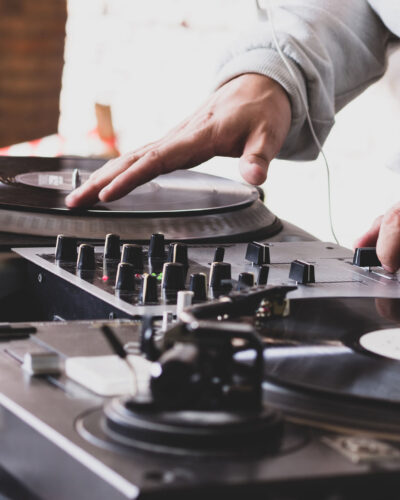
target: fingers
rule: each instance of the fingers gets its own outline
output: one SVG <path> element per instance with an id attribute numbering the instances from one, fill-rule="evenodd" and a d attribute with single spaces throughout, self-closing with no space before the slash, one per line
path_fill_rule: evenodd
<path id="1" fill-rule="evenodd" d="M 117 199 L 125 195 L 138 186 L 149 181 L 155 177 L 179 169 L 186 168 L 190 168 L 209 159 L 213 156 L 213 150 L 210 146 L 210 142 L 207 138 L 208 134 L 206 130 L 196 134 L 190 133 L 156 147 L 152 148 L 143 156 L 116 177 L 100 191 L 98 195 L 101 200 L 107 202 Z"/>
<path id="2" fill-rule="evenodd" d="M 378 217 L 374 222 L 371 228 L 353 244 L 355 248 L 360 247 L 376 246 L 377 253 L 378 257 L 382 264 L 383 268 L 392 273 L 396 272 L 400 267 L 400 202 L 393 207 L 383 216 Z"/>
<path id="3" fill-rule="evenodd" d="M 153 147 L 153 142 L 133 152 L 128 153 L 109 161 L 99 169 L 92 173 L 88 180 L 78 188 L 69 194 L 65 200 L 67 206 L 71 208 L 82 206 L 88 206 L 92 205 L 98 201 L 98 195 L 101 190 L 112 181 L 113 178 L 121 173 L 136 161 L 152 147 Z"/>
<path id="4" fill-rule="evenodd" d="M 186 128 L 189 119 L 185 119 L 168 133 L 166 136 L 158 141 L 150 143 L 137 150 L 125 154 L 108 162 L 99 169 L 91 174 L 88 180 L 78 188 L 69 194 L 65 200 L 66 204 L 69 208 L 73 208 L 83 206 L 90 206 L 94 204 L 100 199 L 99 193 L 116 178 L 141 158 L 152 150 L 156 151 L 159 146 L 170 141 Z M 126 194 L 135 187 L 154 178 L 157 174 L 157 170 L 155 167 L 153 173 L 149 172 L 147 177 L 143 174 L 142 178 L 147 180 L 139 181 L 128 191 L 120 190 Z M 112 196 L 113 192 L 113 188 L 105 190 L 102 197 L 102 201 L 112 201 L 120 196 Z"/>
<path id="5" fill-rule="evenodd" d="M 363 235 L 355 241 L 353 246 L 354 248 L 365 247 L 372 247 L 376 246 L 379 234 L 381 223 L 383 216 L 379 216 L 373 223 L 370 229 Z"/>
<path id="6" fill-rule="evenodd" d="M 390 272 L 396 272 L 400 266 L 400 202 L 390 209 L 383 217 L 381 223 L 377 244 L 377 255 L 385 269 Z"/>

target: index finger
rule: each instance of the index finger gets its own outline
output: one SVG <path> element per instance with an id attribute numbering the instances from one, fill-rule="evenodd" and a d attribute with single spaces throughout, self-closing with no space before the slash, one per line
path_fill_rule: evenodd
<path id="1" fill-rule="evenodd" d="M 213 148 L 206 132 L 197 134 L 190 133 L 173 141 L 158 145 L 151 149 L 141 158 L 127 169 L 117 176 L 106 186 L 99 192 L 99 197 L 103 202 L 112 201 L 125 195 L 138 186 L 147 182 L 159 175 L 164 174 L 179 169 L 190 168 L 199 164 L 211 158 L 214 154 Z"/>
<path id="2" fill-rule="evenodd" d="M 89 179 L 78 188 L 73 191 L 66 197 L 65 201 L 68 207 L 88 206 L 92 205 L 98 201 L 98 193 L 115 177 L 125 170 L 150 148 L 154 145 L 151 143 L 136 151 L 127 153 L 107 162 L 101 167 L 90 175 Z"/>

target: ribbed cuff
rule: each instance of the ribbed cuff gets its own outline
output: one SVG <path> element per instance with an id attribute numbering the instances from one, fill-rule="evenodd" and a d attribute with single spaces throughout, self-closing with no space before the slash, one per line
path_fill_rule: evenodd
<path id="1" fill-rule="evenodd" d="M 249 73 L 257 73 L 268 77 L 278 82 L 286 91 L 290 99 L 292 115 L 291 126 L 285 141 L 277 157 L 289 159 L 294 158 L 299 159 L 299 136 L 306 120 L 306 114 L 303 103 L 301 99 L 297 85 L 283 63 L 279 55 L 275 50 L 267 48 L 255 48 L 235 56 L 224 64 L 218 72 L 215 82 L 215 88 L 219 87 L 230 80 L 242 74 Z M 302 88 L 303 96 L 307 95 L 305 82 L 302 73 L 294 62 L 288 57 L 287 59 Z M 311 154 L 314 156 L 315 152 Z"/>

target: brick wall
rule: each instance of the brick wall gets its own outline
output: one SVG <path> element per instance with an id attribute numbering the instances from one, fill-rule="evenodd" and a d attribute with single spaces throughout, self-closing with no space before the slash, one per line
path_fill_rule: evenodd
<path id="1" fill-rule="evenodd" d="M 59 118 L 59 99 L 61 87 L 66 16 L 65 0 L 0 0 L 0 146 L 33 139 L 56 132 Z"/>

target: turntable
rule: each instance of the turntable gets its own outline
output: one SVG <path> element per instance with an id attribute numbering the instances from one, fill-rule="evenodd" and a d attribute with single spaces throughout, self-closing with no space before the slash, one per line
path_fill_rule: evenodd
<path id="1" fill-rule="evenodd" d="M 399 299 L 350 298 L 290 299 L 292 291 L 278 286 L 235 293 L 215 303 L 191 307 L 182 321 L 163 331 L 160 323 L 146 324 L 131 320 L 86 322 L 17 324 L 2 345 L 0 393 L 1 422 L 0 463 L 41 498 L 174 498 L 198 498 L 220 495 L 239 500 L 245 494 L 251 498 L 330 499 L 356 499 L 397 498 L 400 467 L 399 426 L 400 406 L 399 388 L 400 363 L 365 348 L 363 342 L 371 332 L 381 332 L 385 345 L 387 332 L 397 330 L 391 341 L 400 336 Z M 115 338 L 112 344 L 122 347 L 121 367 L 106 374 L 107 366 L 116 366 L 116 357 L 103 332 L 110 329 Z M 143 392 L 135 398 L 130 394 L 133 389 L 132 367 Z M 125 390 L 115 384 L 117 372 L 125 377 Z M 263 345 L 265 364 L 259 363 L 260 345 Z M 149 350 L 153 340 L 160 351 Z M 280 307 L 288 298 L 290 307 Z M 26 372 L 27 358 L 31 372 Z"/>
<path id="2" fill-rule="evenodd" d="M 30 157 L 0 157 L 0 232 L 26 235 L 31 246 L 33 235 L 39 243 L 42 236 L 53 237 L 62 234 L 96 240 L 111 232 L 117 233 L 125 240 L 146 241 L 152 233 L 162 232 L 168 240 L 209 241 L 232 242 L 266 238 L 280 232 L 282 225 L 278 218 L 267 209 L 260 199 L 260 193 L 256 188 L 218 177 L 190 171 L 179 171 L 164 175 L 136 189 L 121 200 L 108 203 L 100 203 L 87 210 L 70 210 L 65 207 L 64 198 L 71 190 L 87 179 L 92 172 L 104 164 L 104 160 L 73 157 L 47 158 Z"/>

